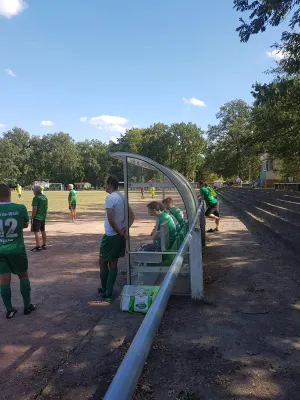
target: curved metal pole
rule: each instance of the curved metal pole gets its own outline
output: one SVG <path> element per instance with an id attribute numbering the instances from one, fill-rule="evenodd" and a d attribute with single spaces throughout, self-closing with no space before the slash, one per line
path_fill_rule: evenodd
<path id="1" fill-rule="evenodd" d="M 183 261 L 185 255 L 192 239 L 193 234 L 203 208 L 203 203 L 201 203 L 197 210 L 190 229 L 183 242 L 167 274 L 153 303 L 145 317 L 135 337 L 104 398 L 104 400 L 131 400 L 135 389 L 147 358 L 155 335 L 158 329 L 170 296 L 174 284 L 181 268 Z M 199 251 L 202 251 L 200 246 Z"/>

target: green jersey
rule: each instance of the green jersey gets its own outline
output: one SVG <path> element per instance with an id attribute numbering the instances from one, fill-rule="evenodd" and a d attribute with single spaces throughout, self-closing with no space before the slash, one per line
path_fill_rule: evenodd
<path id="1" fill-rule="evenodd" d="M 205 187 L 202 187 L 200 190 L 200 195 L 203 196 L 207 207 L 212 207 L 217 203 L 217 199 L 214 197 L 212 195 L 209 189 Z"/>
<path id="2" fill-rule="evenodd" d="M 26 252 L 25 247 L 23 235 L 23 230 L 24 224 L 28 224 L 29 220 L 28 213 L 25 205 L 12 203 L 0 203 L 0 254 L 10 254 L 12 253 L 16 254 Z"/>
<path id="3" fill-rule="evenodd" d="M 216 197 L 217 195 L 217 194 L 213 188 L 209 186 L 207 186 L 207 188 L 210 192 L 213 197 Z"/>
<path id="4" fill-rule="evenodd" d="M 178 208 L 174 206 L 169 210 L 170 214 L 174 216 L 178 222 L 180 229 L 184 223 L 184 220 L 182 211 Z"/>
<path id="5" fill-rule="evenodd" d="M 40 193 L 36 195 L 35 195 L 32 202 L 32 207 L 37 207 L 36 215 L 33 218 L 41 221 L 45 221 L 47 216 L 48 208 L 48 200 L 46 196 L 44 194 Z"/>
<path id="6" fill-rule="evenodd" d="M 157 220 L 156 231 L 156 232 L 160 232 L 160 226 L 165 222 L 167 222 L 169 227 L 169 238 L 170 246 L 172 246 L 177 237 L 177 233 L 175 224 L 170 214 L 166 211 L 162 211 L 158 216 Z"/>
<path id="7" fill-rule="evenodd" d="M 69 192 L 68 199 L 69 205 L 71 201 L 71 204 L 76 204 L 77 196 L 77 194 L 75 190 L 73 189 Z"/>

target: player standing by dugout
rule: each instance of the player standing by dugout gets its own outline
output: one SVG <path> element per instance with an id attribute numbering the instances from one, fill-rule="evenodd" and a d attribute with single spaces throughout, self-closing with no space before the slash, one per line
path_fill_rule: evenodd
<path id="1" fill-rule="evenodd" d="M 20 291 L 23 299 L 25 316 L 35 310 L 35 306 L 31 302 L 31 290 L 28 272 L 28 262 L 23 235 L 23 229 L 28 227 L 29 221 L 28 213 L 25 205 L 13 203 L 11 201 L 11 192 L 8 186 L 4 184 L 0 184 L 0 289 L 2 300 L 6 309 L 6 318 L 9 319 L 13 318 L 17 311 L 12 305 L 11 296 L 11 274 L 17 274 L 20 281 Z"/>
<path id="2" fill-rule="evenodd" d="M 217 199 L 211 194 L 210 190 L 206 187 L 204 182 L 200 181 L 199 183 L 200 189 L 200 198 L 204 199 L 207 208 L 205 214 L 206 217 L 215 221 L 216 226 L 215 231 L 219 231 L 220 218 L 219 211 L 219 204 Z M 215 230 L 211 229 L 210 228 L 209 232 L 213 232 Z"/>
<path id="3" fill-rule="evenodd" d="M 124 195 L 120 193 L 118 179 L 114 176 L 109 176 L 106 182 L 105 189 L 108 194 L 105 200 L 105 206 L 106 212 L 104 228 L 105 228 L 105 233 L 102 238 L 100 248 L 100 255 L 99 260 L 101 287 L 97 290 L 108 302 L 112 302 L 113 289 L 117 276 L 118 259 L 124 257 L 126 245 L 125 218 L 125 200 Z M 128 206 L 129 227 L 134 223 L 134 214 L 131 208 Z"/>
<path id="4" fill-rule="evenodd" d="M 68 187 L 69 193 L 68 197 L 69 209 L 71 213 L 72 222 L 75 222 L 77 218 L 76 210 L 77 202 L 77 194 L 75 190 L 74 191 L 74 186 L 73 184 L 69 184 Z"/>

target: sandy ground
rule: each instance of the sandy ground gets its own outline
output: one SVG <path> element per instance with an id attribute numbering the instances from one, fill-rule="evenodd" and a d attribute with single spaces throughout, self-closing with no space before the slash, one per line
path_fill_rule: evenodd
<path id="1" fill-rule="evenodd" d="M 210 235 L 205 257 L 205 296 L 207 304 L 192 304 L 189 299 L 177 298 L 171 299 L 134 398 L 140 400 L 156 399 L 209 400 L 227 399 L 246 400 L 298 400 L 300 387 L 299 350 L 300 346 L 299 329 L 300 318 L 299 275 L 295 262 L 289 253 L 257 232 L 249 232 L 234 212 L 222 203 L 222 232 Z M 43 253 L 29 254 L 33 298 L 38 307 L 34 314 L 25 317 L 21 312 L 11 321 L 0 319 L 0 371 L 2 376 L 0 398 L 4 400 L 55 399 L 102 399 L 143 317 L 136 314 L 120 313 L 118 299 L 112 306 L 102 302 L 97 295 L 99 280 L 97 261 L 99 240 L 103 231 L 104 212 L 100 210 L 92 214 L 81 214 L 76 225 L 64 220 L 48 223 L 49 249 Z M 132 202 L 137 218 L 131 233 L 136 243 L 144 242 L 153 225 L 153 221 L 146 220 L 145 208 L 148 199 Z M 116 290 L 118 294 L 125 281 L 124 267 L 121 263 Z M 21 309 L 18 282 L 14 279 L 13 290 L 15 305 Z M 29 249 L 33 244 L 32 235 L 28 232 L 25 238 Z"/>
<path id="2" fill-rule="evenodd" d="M 208 235 L 208 244 L 205 258 L 205 299 L 208 304 L 193 304 L 188 300 L 174 299 L 170 301 L 159 332 L 154 343 L 136 395 L 136 399 L 224 400 L 298 400 L 300 388 L 300 329 L 299 264 L 285 248 L 254 231 L 250 232 L 233 211 L 221 202 L 222 221 L 221 232 Z"/>
<path id="3" fill-rule="evenodd" d="M 4 319 L 4 307 L 0 304 L 0 371 L 2 378 L 0 385 L 0 398 L 4 399 L 65 398 L 87 399 L 92 395 L 102 381 L 107 385 L 108 377 L 97 373 L 102 364 L 113 369 L 119 361 L 119 355 L 114 362 L 113 351 L 122 345 L 126 337 L 132 337 L 142 320 L 142 316 L 119 312 L 119 301 L 111 305 L 102 301 L 97 292 L 99 285 L 98 255 L 100 238 L 103 232 L 104 208 L 99 206 L 100 211 L 86 214 L 80 213 L 76 224 L 71 223 L 68 216 L 52 220 L 47 224 L 48 242 L 48 250 L 38 253 L 28 252 L 32 290 L 32 300 L 37 306 L 37 310 L 29 316 L 24 316 L 22 312 L 22 304 L 17 276 L 12 278 L 13 304 L 20 310 L 13 320 Z M 146 205 L 150 199 L 140 200 L 136 199 L 132 204 L 136 214 L 135 224 L 131 231 L 133 246 L 145 241 L 154 224 L 147 216 Z M 125 280 L 124 262 L 122 259 L 115 291 L 119 295 Z M 34 246 L 33 234 L 26 231 L 25 240 L 28 250 Z"/>

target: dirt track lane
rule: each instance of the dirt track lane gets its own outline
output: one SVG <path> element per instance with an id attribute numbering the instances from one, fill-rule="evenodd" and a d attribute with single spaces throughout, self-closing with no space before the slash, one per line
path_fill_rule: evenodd
<path id="1" fill-rule="evenodd" d="M 221 232 L 210 234 L 205 261 L 205 295 L 208 305 L 192 305 L 189 300 L 175 299 L 171 300 L 158 335 L 155 341 L 145 368 L 136 399 L 175 400 L 299 400 L 300 386 L 300 287 L 300 271 L 296 261 L 288 250 L 282 253 L 269 239 L 256 232 L 249 232 L 243 223 L 236 217 L 240 216 L 225 204 L 221 202 Z"/>

